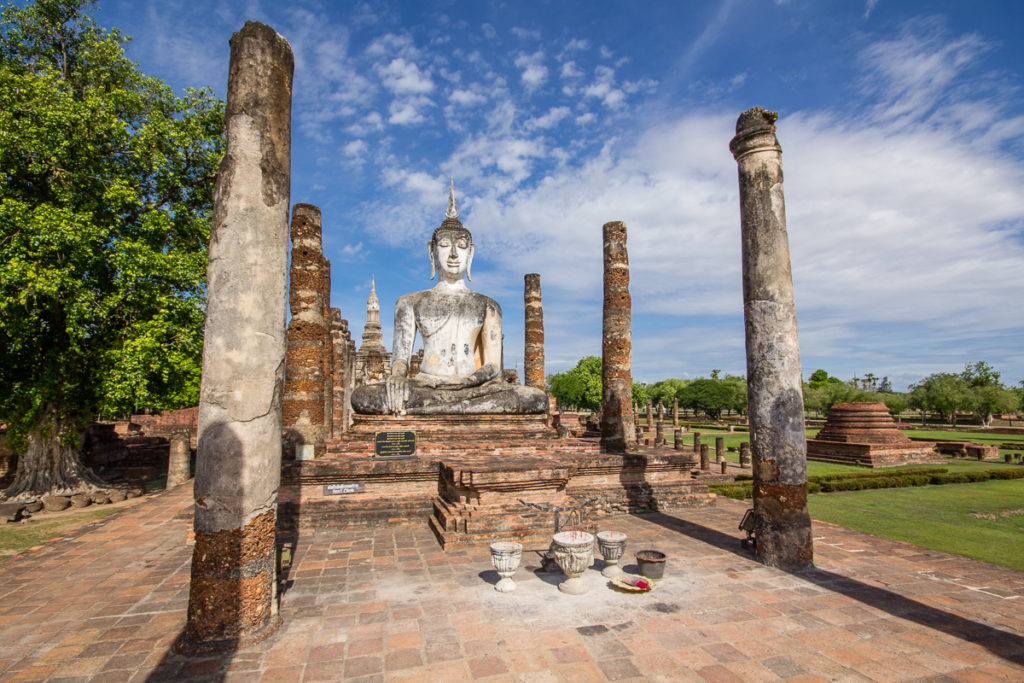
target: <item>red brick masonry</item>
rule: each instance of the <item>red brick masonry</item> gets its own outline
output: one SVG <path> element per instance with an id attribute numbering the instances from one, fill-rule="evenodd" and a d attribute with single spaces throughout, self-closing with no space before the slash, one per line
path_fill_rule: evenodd
<path id="1" fill-rule="evenodd" d="M 527 507 L 522 501 L 543 505 L 565 507 L 593 497 L 585 516 L 591 521 L 613 512 L 637 512 L 712 505 L 714 500 L 704 483 L 693 478 L 693 455 L 668 449 L 643 449 L 623 454 L 601 453 L 597 439 L 555 438 L 543 415 L 519 416 L 357 416 L 350 435 L 328 442 L 326 458 L 284 464 L 279 501 L 279 524 L 283 530 L 339 525 L 430 524 L 442 546 L 491 542 L 497 536 L 528 539 L 551 535 L 554 514 Z M 405 460 L 373 460 L 376 431 L 414 431 L 417 436 L 417 458 Z M 324 492 L 325 484 L 361 484 L 362 491 L 332 495 Z"/>
<path id="2" fill-rule="evenodd" d="M 855 402 L 832 405 L 825 425 L 815 438 L 807 440 L 807 459 L 812 460 L 877 467 L 916 463 L 938 462 L 942 461 L 931 442 L 912 441 L 897 428 L 885 404 L 881 402 Z"/>

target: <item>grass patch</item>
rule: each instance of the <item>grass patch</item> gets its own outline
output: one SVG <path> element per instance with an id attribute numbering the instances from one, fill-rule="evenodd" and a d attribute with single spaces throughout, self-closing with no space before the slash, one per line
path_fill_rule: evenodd
<path id="1" fill-rule="evenodd" d="M 122 509 L 120 506 L 105 505 L 83 509 L 79 512 L 72 512 L 49 516 L 38 513 L 26 523 L 0 523 L 0 560 L 54 538 L 62 536 L 82 526 L 106 517 Z"/>
<path id="2" fill-rule="evenodd" d="M 812 518 L 818 520 L 929 548 L 982 560 L 1024 572 L 1024 479 L 1012 480 L 996 480 L 952 486 L 928 486 L 911 488 L 842 492 L 810 496 L 808 504 Z"/>

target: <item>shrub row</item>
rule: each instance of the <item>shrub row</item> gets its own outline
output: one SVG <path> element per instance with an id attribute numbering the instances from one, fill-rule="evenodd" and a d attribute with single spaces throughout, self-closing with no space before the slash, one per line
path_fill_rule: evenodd
<path id="1" fill-rule="evenodd" d="M 809 478 L 807 487 L 808 493 L 825 493 L 839 491 L 845 491 L 978 482 L 994 479 L 1011 479 L 1024 478 L 1024 469 L 1003 469 L 949 472 L 942 468 L 921 468 L 914 470 L 906 470 L 888 473 L 855 473 L 843 475 L 823 475 Z M 709 485 L 709 491 L 723 496 L 740 500 L 752 498 L 752 481 L 741 481 L 737 478 L 737 483 L 713 484 Z"/>

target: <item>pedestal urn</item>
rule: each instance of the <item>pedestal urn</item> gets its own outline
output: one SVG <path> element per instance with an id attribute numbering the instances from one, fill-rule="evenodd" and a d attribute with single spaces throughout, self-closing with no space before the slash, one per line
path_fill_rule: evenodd
<path id="1" fill-rule="evenodd" d="M 492 563 L 501 578 L 495 585 L 495 590 L 502 592 L 509 592 L 516 589 L 516 585 L 511 578 L 520 564 L 522 552 L 522 544 L 517 542 L 495 542 L 490 545 Z"/>
<path id="2" fill-rule="evenodd" d="M 568 578 L 557 586 L 560 591 L 571 594 L 580 594 L 586 591 L 586 587 L 580 577 L 583 573 L 593 562 L 593 549 L 594 535 L 581 531 L 564 531 L 554 535 L 552 545 L 555 561 Z"/>
<path id="3" fill-rule="evenodd" d="M 617 565 L 624 552 L 627 537 L 625 533 L 613 531 L 602 531 L 597 534 L 598 548 L 602 556 L 606 563 L 606 567 L 602 571 L 602 575 L 607 578 L 612 578 L 620 576 L 625 572 Z"/>

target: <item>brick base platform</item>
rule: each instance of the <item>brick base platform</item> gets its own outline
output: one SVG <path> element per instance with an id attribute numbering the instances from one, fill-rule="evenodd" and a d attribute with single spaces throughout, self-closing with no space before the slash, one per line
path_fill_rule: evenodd
<path id="1" fill-rule="evenodd" d="M 363 525 L 429 524 L 443 547 L 491 542 L 496 537 L 530 540 L 551 535 L 554 514 L 525 506 L 523 501 L 546 507 L 565 507 L 593 498 L 584 516 L 589 520 L 616 512 L 640 512 L 713 505 L 714 498 L 704 482 L 693 478 L 693 455 L 659 447 L 625 455 L 601 453 L 597 439 L 556 438 L 544 416 L 454 416 L 358 416 L 347 438 L 328 441 L 324 458 L 284 463 L 279 501 L 279 527 L 286 532 L 313 527 Z M 402 460 L 374 460 L 374 433 L 393 430 L 417 433 L 416 458 Z M 330 485 L 349 484 L 347 489 Z"/>

